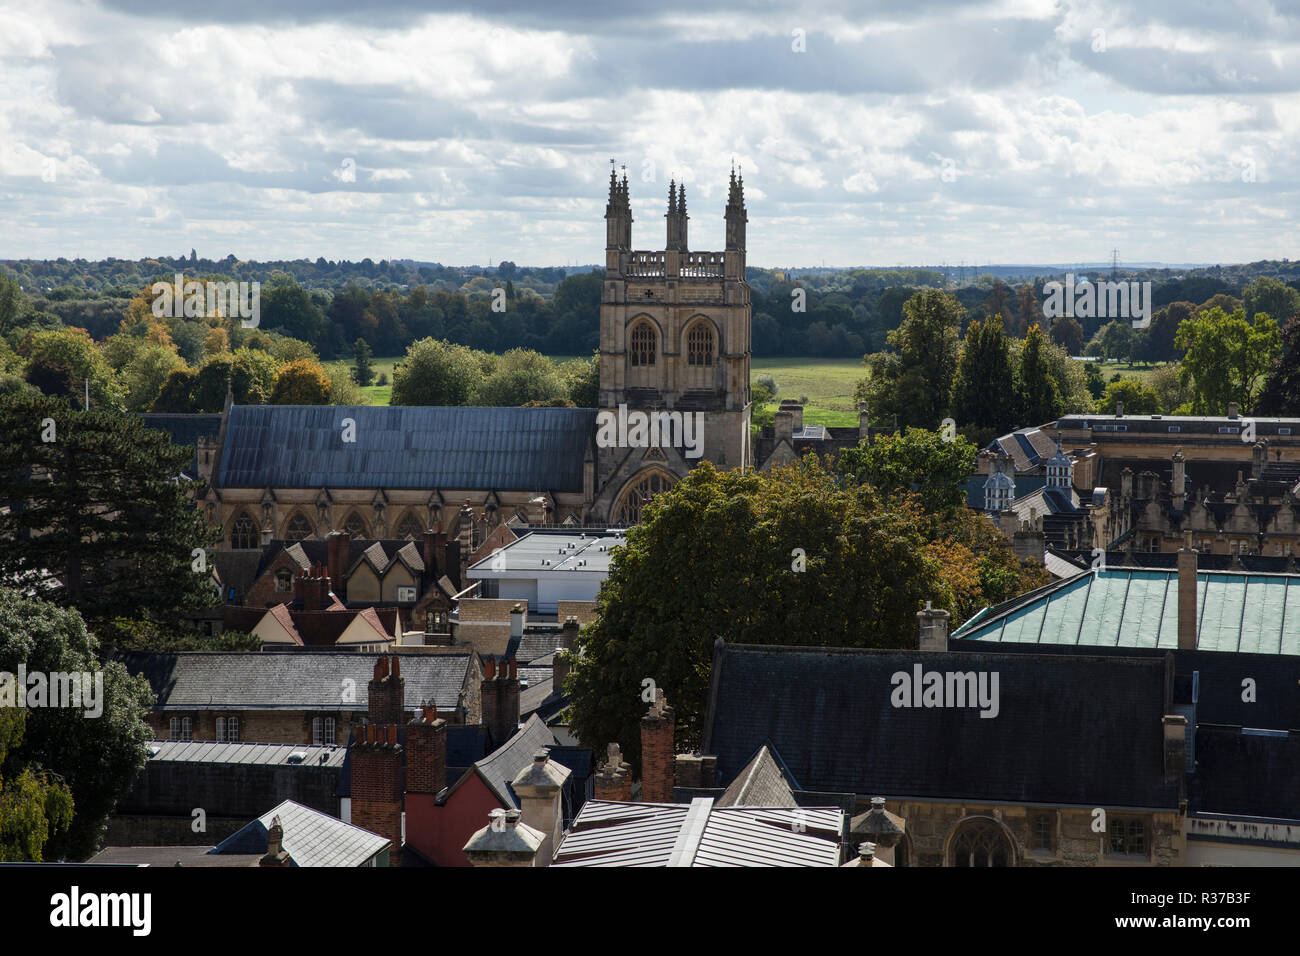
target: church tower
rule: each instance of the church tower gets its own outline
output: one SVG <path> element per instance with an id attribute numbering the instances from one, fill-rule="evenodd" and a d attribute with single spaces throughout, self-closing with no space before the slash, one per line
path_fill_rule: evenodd
<path id="1" fill-rule="evenodd" d="M 630 429 L 616 441 L 597 439 L 595 489 L 589 520 L 614 524 L 636 523 L 643 503 L 678 480 L 699 460 L 706 459 L 722 469 L 751 467 L 750 414 L 751 306 L 745 275 L 745 210 L 742 177 L 732 170 L 724 215 L 725 243 L 724 251 L 690 252 L 685 184 L 669 183 L 664 251 L 632 250 L 628 180 L 611 170 L 606 216 L 607 246 L 600 318 L 600 411 L 627 418 L 635 411 L 658 419 L 661 442 L 641 441 Z M 677 424 L 688 417 L 684 442 Z"/>

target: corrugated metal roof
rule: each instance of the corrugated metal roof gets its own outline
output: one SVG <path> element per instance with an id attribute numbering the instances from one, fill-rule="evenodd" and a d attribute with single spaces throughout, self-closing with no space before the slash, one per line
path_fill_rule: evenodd
<path id="1" fill-rule="evenodd" d="M 629 803 L 590 800 L 584 805 L 555 855 L 553 866 L 697 866 L 838 866 L 843 812 L 837 808 L 783 808 L 717 807 L 710 798 L 696 798 L 690 805 Z"/>
<path id="2" fill-rule="evenodd" d="M 235 406 L 231 410 L 217 480 L 218 487 L 343 488 L 417 488 L 581 491 L 583 457 L 595 430 L 595 408 L 554 408 L 319 406 Z M 355 442 L 343 442 L 344 418 L 355 422 Z"/>
<path id="3" fill-rule="evenodd" d="M 1027 600 L 1010 602 L 972 620 L 953 634 L 954 638 L 986 641 L 1177 650 L 1177 573 L 1163 569 L 1093 569 L 1037 591 Z M 1198 650 L 1207 651 L 1300 655 L 1300 575 L 1199 571 L 1197 577 Z"/>
<path id="4" fill-rule="evenodd" d="M 180 741 L 152 740 L 147 742 L 151 762 L 170 762 L 320 767 L 342 767 L 346 756 L 346 748 L 338 746 L 295 745 L 242 742 Z"/>

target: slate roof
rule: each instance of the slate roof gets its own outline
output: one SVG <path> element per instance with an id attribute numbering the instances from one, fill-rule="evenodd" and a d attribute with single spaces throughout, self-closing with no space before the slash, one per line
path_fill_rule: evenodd
<path id="1" fill-rule="evenodd" d="M 1300 818 L 1300 808 L 1296 796 L 1300 791 L 1300 732 L 1260 734 L 1233 727 L 1201 727 L 1197 729 L 1195 751 L 1197 771 L 1189 786 L 1189 805 L 1192 812 L 1224 813 L 1295 820 Z"/>
<path id="2" fill-rule="evenodd" d="M 698 797 L 688 805 L 588 801 L 577 816 L 556 853 L 551 866 L 692 867 L 747 866 L 760 867 L 834 867 L 840 863 L 839 837 L 843 813 L 837 808 L 787 808 L 719 807 L 709 797 Z"/>
<path id="3" fill-rule="evenodd" d="M 219 434 L 223 416 L 219 413 L 212 414 L 206 413 L 196 414 L 174 413 L 145 413 L 140 416 L 146 427 L 166 432 L 174 445 L 195 447 L 195 452 L 188 469 L 187 474 L 193 477 L 198 475 L 197 444 L 200 438 L 216 438 Z"/>
<path id="4" fill-rule="evenodd" d="M 126 652 L 115 655 L 132 674 L 144 674 L 158 698 L 155 710 L 259 709 L 367 711 L 368 703 L 367 683 L 372 677 L 375 662 L 380 655 L 348 652 L 204 652 L 169 653 Z M 461 705 L 460 694 L 471 664 L 471 651 L 461 654 L 401 655 L 402 675 L 405 680 L 405 699 L 409 709 L 430 700 L 441 709 L 452 710 Z M 355 702 L 343 702 L 341 692 L 345 678 L 355 681 Z"/>
<path id="5" fill-rule="evenodd" d="M 291 867 L 359 867 L 392 844 L 390 840 L 290 800 L 286 800 L 232 835 L 210 851 L 213 855 L 266 853 L 267 837 L 274 818 L 278 816 L 283 830 L 282 849 L 289 854 Z"/>
<path id="6" fill-rule="evenodd" d="M 545 749 L 558 743 L 554 735 L 535 714 L 503 745 L 491 754 L 475 762 L 472 769 L 506 807 L 519 807 L 519 801 L 510 784 L 521 771 L 531 765 L 536 750 Z M 469 775 L 465 775 L 451 788 L 451 792 L 457 790 Z"/>
<path id="7" fill-rule="evenodd" d="M 874 796 L 1144 808 L 1176 808 L 1179 789 L 1164 782 L 1162 718 L 1166 712 L 1166 661 L 1159 658 L 1117 658 L 1005 653 L 888 651 L 855 649 L 730 645 L 719 641 L 715 649 L 709 705 L 704 728 L 703 752 L 716 755 L 722 781 L 733 781 L 764 743 L 778 753 L 798 788 Z M 894 674 L 913 673 L 914 664 L 928 671 L 999 674 L 999 710 L 996 718 L 984 718 L 977 707 L 893 707 Z"/>
<path id="8" fill-rule="evenodd" d="M 596 408 L 556 408 L 349 406 L 269 406 L 232 406 L 216 481 L 217 487 L 340 488 L 422 488 L 581 491 L 584 453 L 595 432 Z M 354 419 L 356 442 L 342 442 L 342 420 Z"/>
<path id="9" fill-rule="evenodd" d="M 717 801 L 716 806 L 796 807 L 791 788 L 770 748 L 764 745 L 749 763 L 744 767 Z"/>
<path id="10" fill-rule="evenodd" d="M 1152 569 L 1111 568 L 1091 569 L 1036 590 L 999 606 L 983 610 L 951 635 L 954 639 L 1114 647 L 1177 648 L 1177 572 Z M 1198 649 L 1205 651 L 1242 652 L 1300 655 L 1300 575 L 1198 570 L 1197 581 Z"/>

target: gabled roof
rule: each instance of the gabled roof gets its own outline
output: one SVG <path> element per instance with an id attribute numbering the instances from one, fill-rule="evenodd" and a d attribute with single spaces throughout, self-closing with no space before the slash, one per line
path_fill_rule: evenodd
<path id="1" fill-rule="evenodd" d="M 369 707 L 367 686 L 379 655 L 339 651 L 305 652 L 184 652 L 170 653 L 126 652 L 115 655 L 131 673 L 145 676 L 158 698 L 155 710 L 258 709 L 364 711 Z M 400 655 L 407 707 L 414 709 L 419 703 L 432 702 L 440 709 L 452 710 L 461 705 L 460 694 L 470 668 L 472 651 L 461 653 Z M 343 700 L 344 680 L 355 682 L 355 701 Z"/>
<path id="2" fill-rule="evenodd" d="M 1177 806 L 1178 788 L 1164 783 L 1162 718 L 1168 712 L 1166 659 L 1139 657 L 1089 657 L 1059 654 L 892 651 L 845 648 L 732 645 L 719 642 L 715 652 L 702 751 L 716 755 L 722 781 L 738 777 L 761 745 L 770 745 L 802 789 L 874 796 L 1088 806 L 1168 808 Z M 924 672 L 985 675 L 986 690 L 997 673 L 996 718 L 981 717 L 981 706 L 894 706 L 899 673 L 911 678 L 919 667 Z"/>
<path id="3" fill-rule="evenodd" d="M 478 776 L 506 808 L 519 807 L 519 801 L 510 784 L 521 771 L 532 764 L 535 752 L 558 743 L 554 735 L 537 716 L 533 715 L 509 740 L 494 752 L 474 763 L 470 773 Z M 464 783 L 471 774 L 467 774 L 452 786 L 446 796 L 448 800 Z"/>
<path id="4" fill-rule="evenodd" d="M 581 491 L 583 457 L 595 431 L 595 408 L 541 408 L 394 406 L 232 406 L 216 482 L 219 487 L 328 488 L 417 488 Z M 342 420 L 354 420 L 356 442 L 343 443 Z"/>
<path id="5" fill-rule="evenodd" d="M 769 747 L 764 744 L 749 763 L 744 767 L 717 801 L 716 806 L 796 807 L 791 787 Z"/>
<path id="6" fill-rule="evenodd" d="M 552 866 L 573 867 L 585 866 L 698 867 L 742 866 L 837 867 L 843 815 L 839 808 L 795 808 L 721 807 L 708 797 L 697 797 L 689 804 L 628 803 L 588 800 L 554 855 Z"/>
<path id="7" fill-rule="evenodd" d="M 954 639 L 1087 646 L 1177 649 L 1177 572 L 1160 569 L 1109 568 L 1084 571 L 977 614 L 952 635 Z M 1197 578 L 1197 616 L 1198 650 L 1300 655 L 1300 575 L 1198 570 Z"/>
<path id="8" fill-rule="evenodd" d="M 274 819 L 278 817 L 283 831 L 282 848 L 290 856 L 290 865 L 297 867 L 360 867 L 392 844 L 390 840 L 290 800 L 286 801 L 251 822 L 211 850 L 212 854 L 243 854 L 262 853 L 266 852 L 268 834 Z"/>

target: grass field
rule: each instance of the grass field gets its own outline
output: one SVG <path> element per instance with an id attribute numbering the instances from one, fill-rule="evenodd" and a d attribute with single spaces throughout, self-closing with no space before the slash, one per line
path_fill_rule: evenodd
<path id="1" fill-rule="evenodd" d="M 1114 374 L 1118 373 L 1124 378 L 1130 378 L 1142 382 L 1147 383 L 1152 374 L 1167 364 L 1177 364 L 1171 363 L 1143 364 L 1145 363 L 1132 364 L 1113 361 L 1090 363 L 1095 364 L 1104 381 L 1109 382 Z"/>
<path id="2" fill-rule="evenodd" d="M 795 358 L 761 358 L 752 360 L 751 375 L 755 378 L 771 376 L 777 383 L 777 399 L 807 397 L 809 401 L 804 410 L 804 421 L 811 425 L 845 426 L 857 425 L 858 419 L 853 395 L 856 384 L 866 374 L 860 358 L 843 359 Z M 381 373 L 388 375 L 389 385 L 364 387 L 362 391 L 369 405 L 386 405 L 390 402 L 393 367 L 402 357 L 375 358 L 372 362 L 376 377 Z M 353 361 L 341 359 L 325 363 L 332 375 L 338 371 L 351 372 Z M 571 356 L 550 356 L 557 364 L 575 358 Z"/>

